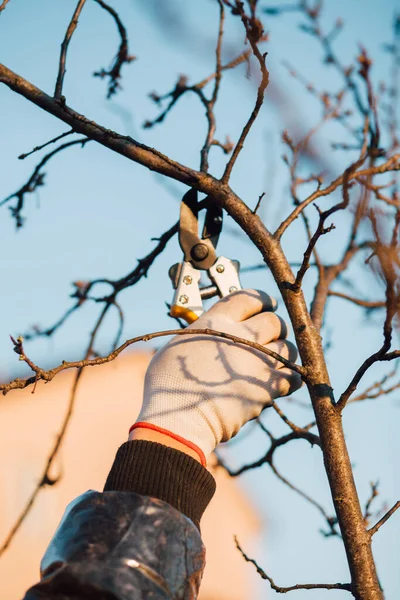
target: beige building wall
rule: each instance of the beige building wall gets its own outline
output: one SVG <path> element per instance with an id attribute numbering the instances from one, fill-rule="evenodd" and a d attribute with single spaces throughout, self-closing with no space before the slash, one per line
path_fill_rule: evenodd
<path id="1" fill-rule="evenodd" d="M 87 369 L 82 378 L 70 427 L 52 476 L 63 475 L 58 485 L 43 488 L 29 516 L 0 561 L 0 600 L 17 600 L 23 597 L 24 591 L 38 579 L 40 559 L 68 503 L 79 494 L 89 489 L 101 490 L 118 446 L 126 440 L 129 427 L 135 420 L 140 408 L 144 375 L 150 358 L 148 353 L 127 353 L 112 363 Z M 22 391 L 13 391 L 1 399 L 0 438 L 0 538 L 2 542 L 20 512 L 40 475 L 50 448 L 56 437 L 67 406 L 74 374 L 65 371 L 48 384 L 39 383 L 33 395 L 32 388 Z M 202 521 L 202 533 L 207 549 L 207 565 L 200 596 L 201 600 L 254 600 L 255 594 L 252 582 L 256 581 L 252 569 L 245 563 L 234 546 L 233 537 L 236 533 L 249 551 L 261 526 L 249 501 L 237 485 L 220 468 L 213 473 L 217 479 L 217 492 Z"/>

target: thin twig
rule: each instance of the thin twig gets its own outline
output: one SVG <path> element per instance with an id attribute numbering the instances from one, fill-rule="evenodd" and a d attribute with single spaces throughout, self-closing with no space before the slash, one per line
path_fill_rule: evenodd
<path id="1" fill-rule="evenodd" d="M 25 353 L 22 343 L 23 339 L 19 337 L 16 344 L 12 337 L 14 345 L 14 351 L 20 355 L 20 360 L 25 361 L 34 372 L 36 376 L 25 379 L 17 378 L 7 384 L 0 384 L 0 391 L 5 395 L 10 391 L 14 389 L 23 389 L 34 383 L 38 380 L 49 382 L 59 373 L 66 370 L 104 364 L 115 360 L 123 350 L 135 343 L 142 341 L 146 342 L 156 338 L 174 335 L 203 335 L 217 337 L 252 348 L 268 356 L 273 358 L 287 367 L 301 375 L 305 374 L 305 369 L 300 365 L 294 363 L 266 347 L 255 342 L 226 333 L 221 332 L 208 328 L 202 329 L 193 329 L 177 330 L 175 329 L 144 334 L 126 341 L 112 352 L 105 356 L 101 356 L 91 359 L 85 359 L 77 361 L 64 361 L 56 367 L 47 371 L 36 365 Z M 317 436 L 307 432 L 306 438 L 318 440 Z"/>
<path id="2" fill-rule="evenodd" d="M 86 0 L 78 0 L 78 3 L 74 12 L 71 20 L 66 32 L 64 39 L 62 43 L 61 48 L 59 63 L 59 67 L 58 74 L 55 87 L 54 98 L 61 101 L 63 83 L 66 70 L 66 60 L 69 43 L 76 28 L 78 23 L 78 20 Z"/>
<path id="3" fill-rule="evenodd" d="M 261 205 L 261 203 L 265 195 L 265 192 L 262 192 L 262 193 L 259 197 L 256 205 L 253 211 L 253 214 L 256 214 L 258 211 Z"/>
<path id="4" fill-rule="evenodd" d="M 189 86 L 187 76 L 180 75 L 174 88 L 168 93 L 161 95 L 155 92 L 151 92 L 149 96 L 158 106 L 165 100 L 170 99 L 169 103 L 163 111 L 153 120 L 146 120 L 144 124 L 144 128 L 150 128 L 157 124 L 161 123 L 177 102 L 186 92 L 192 92 L 196 94 L 207 111 L 207 105 L 208 101 L 203 92 L 203 88 L 210 82 L 218 76 L 216 71 L 196 84 Z M 247 60 L 252 52 L 250 48 L 226 64 L 220 66 L 219 75 L 221 76 L 222 72 L 235 68 Z M 222 145 L 214 140 L 212 145 L 218 145 L 224 149 L 225 153 L 232 151 L 232 144 L 228 137 L 228 143 Z"/>
<path id="5" fill-rule="evenodd" d="M 400 508 L 400 501 L 397 501 L 389 511 L 372 527 L 368 530 L 368 532 L 371 538 L 378 530 L 379 530 L 381 526 L 385 524 L 388 519 Z"/>
<path id="6" fill-rule="evenodd" d="M 35 147 L 30 151 L 27 153 L 22 154 L 18 156 L 18 159 L 22 160 L 26 158 L 32 154 L 65 137 L 74 133 L 74 129 L 72 129 L 68 131 L 63 133 L 48 141 L 41 145 Z"/>
<path id="7" fill-rule="evenodd" d="M 320 237 L 330 232 L 335 228 L 334 223 L 325 228 L 324 225 L 326 217 L 324 212 L 320 211 L 320 210 L 316 205 L 319 215 L 319 220 L 318 225 L 314 233 L 311 237 L 309 241 L 308 245 L 304 253 L 304 257 L 301 265 L 297 273 L 295 281 L 292 285 L 292 289 L 296 294 L 300 291 L 303 279 L 310 265 L 310 261 L 312 254 L 315 249 L 316 244 Z"/>
<path id="8" fill-rule="evenodd" d="M 221 66 L 220 70 L 221 72 L 235 68 L 241 64 L 247 61 L 253 50 L 249 49 L 239 54 L 237 57 L 236 57 L 224 65 Z M 196 85 L 197 88 L 201 89 L 214 79 L 217 77 L 217 73 L 216 71 L 210 75 L 202 80 L 198 83 Z"/>
<path id="9" fill-rule="evenodd" d="M 370 301 L 361 299 L 339 292 L 328 290 L 328 296 L 336 297 L 342 299 L 347 300 L 359 306 L 370 309 L 380 308 L 384 308 L 387 302 L 383 301 Z"/>
<path id="10" fill-rule="evenodd" d="M 259 113 L 264 101 L 264 94 L 269 82 L 269 72 L 266 66 L 265 61 L 267 53 L 261 54 L 257 44 L 263 40 L 263 30 L 260 31 L 261 23 L 254 16 L 248 18 L 243 9 L 243 4 L 237 0 L 236 7 L 246 31 L 247 38 L 251 46 L 254 55 L 258 61 L 261 73 L 261 80 L 257 92 L 256 102 L 252 112 L 246 124 L 243 129 L 238 141 L 227 164 L 221 180 L 224 184 L 228 183 L 232 170 L 241 151 L 248 134 Z"/>
<path id="11" fill-rule="evenodd" d="M 136 57 L 129 54 L 128 45 L 128 38 L 126 29 L 115 9 L 102 0 L 94 0 L 98 4 L 112 16 L 115 22 L 121 39 L 117 54 L 113 62 L 108 70 L 102 69 L 94 73 L 94 76 L 102 78 L 109 77 L 107 96 L 108 99 L 112 97 L 121 87 L 120 83 L 121 75 L 121 71 L 124 64 L 128 64 L 134 61 Z"/>
<path id="12" fill-rule="evenodd" d="M 315 423 L 311 423 L 304 428 L 294 428 L 295 435 L 283 436 L 280 438 L 275 438 L 271 432 L 265 426 L 260 419 L 257 419 L 258 425 L 269 438 L 271 445 L 267 453 L 262 460 L 262 464 L 267 463 L 277 478 L 288 487 L 307 501 L 317 509 L 323 517 L 328 527 L 328 532 L 321 530 L 321 533 L 326 537 L 337 535 L 340 536 L 340 533 L 336 530 L 337 521 L 336 517 L 329 516 L 321 504 L 320 504 L 310 496 L 291 482 L 279 472 L 274 463 L 274 456 L 275 452 L 278 448 L 295 439 L 307 439 L 310 443 L 319 445 L 319 438 L 311 433 L 312 438 L 304 435 Z M 236 471 L 231 470 L 220 457 L 218 457 L 219 463 L 227 472 L 230 476 L 234 477 L 249 469 L 260 467 L 261 460 Z"/>
<path id="13" fill-rule="evenodd" d="M 307 440 L 312 446 L 314 445 L 321 446 L 321 442 L 319 437 L 305 429 L 299 429 L 283 436 L 276 438 L 268 434 L 271 440 L 271 445 L 265 455 L 259 459 L 251 463 L 246 464 L 236 470 L 227 469 L 230 476 L 236 477 L 247 471 L 258 468 L 266 464 L 271 464 L 274 454 L 278 448 L 294 440 Z"/>
<path id="14" fill-rule="evenodd" d="M 353 397 L 348 400 L 348 404 L 365 400 L 369 400 L 378 398 L 382 396 L 385 396 L 396 390 L 400 388 L 400 381 L 398 381 L 392 385 L 387 388 L 383 388 L 384 384 L 390 379 L 396 375 L 398 370 L 396 366 L 391 372 L 384 376 L 379 380 L 375 382 L 366 388 L 362 393 L 357 396 Z"/>
<path id="15" fill-rule="evenodd" d="M 329 590 L 337 589 L 344 590 L 351 592 L 351 584 L 344 584 L 340 583 L 330 584 L 298 584 L 286 587 L 278 586 L 270 576 L 259 566 L 255 560 L 248 557 L 241 547 L 236 536 L 234 537 L 236 545 L 246 562 L 249 562 L 254 565 L 261 578 L 268 581 L 272 589 L 278 593 L 286 593 L 291 591 L 300 590 L 326 589 Z"/>
<path id="16" fill-rule="evenodd" d="M 33 192 L 37 190 L 37 188 L 43 186 L 45 174 L 42 169 L 47 162 L 55 155 L 67 148 L 80 144 L 82 148 L 91 140 L 88 138 L 80 138 L 61 145 L 43 157 L 37 165 L 26 183 L 18 190 L 0 202 L 0 207 L 4 205 L 14 198 L 18 199 L 17 200 L 16 206 L 12 207 L 11 210 L 12 217 L 15 218 L 17 228 L 22 227 L 24 220 L 21 215 L 21 213 L 24 207 L 25 195 Z"/>
<path id="17" fill-rule="evenodd" d="M 364 522 L 366 526 L 368 525 L 370 517 L 372 516 L 371 510 L 372 502 L 373 504 L 375 498 L 378 497 L 379 493 L 378 489 L 379 485 L 379 481 L 375 481 L 377 482 L 370 482 L 371 491 L 369 496 L 366 502 L 364 510 Z"/>
<path id="18" fill-rule="evenodd" d="M 215 81 L 213 93 L 211 99 L 206 104 L 206 115 L 208 123 L 207 133 L 205 141 L 201 151 L 200 171 L 207 172 L 209 167 L 208 160 L 208 156 L 210 149 L 213 144 L 216 125 L 214 110 L 218 95 L 222 74 L 221 56 L 224 27 L 225 13 L 224 5 L 222 0 L 217 0 L 218 2 L 220 11 L 218 36 L 216 48 L 216 58 Z"/>
<path id="19" fill-rule="evenodd" d="M 322 506 L 308 494 L 296 486 L 279 472 L 274 463 L 271 460 L 270 467 L 273 472 L 278 479 L 293 491 L 299 495 L 317 509 L 323 517 L 328 527 L 328 531 L 321 530 L 321 533 L 326 537 L 337 536 L 341 537 L 340 534 L 336 528 L 337 522 L 336 517 L 329 516 L 328 514 Z"/>
<path id="20" fill-rule="evenodd" d="M 278 405 L 275 401 L 273 401 L 271 406 L 279 416 L 286 425 L 288 425 L 292 431 L 298 431 L 302 429 L 302 428 L 296 425 L 286 416 Z"/>

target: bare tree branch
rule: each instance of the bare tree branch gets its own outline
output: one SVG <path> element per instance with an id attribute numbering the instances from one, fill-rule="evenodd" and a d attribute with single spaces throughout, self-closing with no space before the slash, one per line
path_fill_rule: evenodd
<path id="1" fill-rule="evenodd" d="M 46 142 L 45 143 L 35 147 L 30 151 L 28 153 L 24 153 L 18 156 L 18 159 L 22 160 L 26 158 L 32 154 L 65 137 L 74 133 L 73 129 L 70 130 L 66 132 L 65 132 Z"/>
<path id="2" fill-rule="evenodd" d="M 340 298 L 346 300 L 355 304 L 362 307 L 369 308 L 367 309 L 383 308 L 387 305 L 385 301 L 370 301 L 361 299 L 339 292 L 334 291 L 329 289 L 328 296 Z"/>
<path id="3" fill-rule="evenodd" d="M 19 378 L 15 379 L 7 384 L 0 384 L 0 391 L 5 395 L 10 391 L 14 389 L 23 389 L 38 381 L 42 380 L 48 383 L 59 373 L 65 370 L 100 365 L 110 362 L 117 358 L 121 352 L 131 345 L 138 342 L 142 341 L 146 342 L 155 338 L 176 335 L 204 335 L 217 337 L 250 347 L 264 354 L 273 358 L 299 374 L 304 376 L 305 372 L 302 366 L 294 363 L 266 347 L 246 339 L 207 328 L 201 329 L 191 329 L 180 330 L 169 330 L 144 334 L 128 340 L 112 352 L 106 356 L 101 356 L 91 359 L 85 359 L 78 361 L 64 361 L 58 366 L 46 371 L 35 364 L 25 353 L 23 346 L 23 338 L 20 337 L 15 340 L 11 337 L 14 347 L 14 351 L 19 355 L 21 360 L 27 364 L 36 375 L 24 380 Z M 318 439 L 315 435 L 307 432 L 306 438 Z"/>
<path id="4" fill-rule="evenodd" d="M 200 173 L 182 165 L 164 155 L 160 152 L 136 141 L 130 137 L 119 134 L 100 125 L 78 113 L 64 104 L 62 105 L 53 98 L 49 96 L 15 73 L 0 63 L 0 82 L 6 84 L 9 88 L 25 97 L 38 106 L 73 127 L 76 132 L 83 134 L 90 138 L 124 156 L 149 168 L 191 186 L 198 185 L 201 180 L 205 185 L 201 191 L 207 193 L 206 188 L 211 192 L 215 180 L 209 175 Z"/>
<path id="5" fill-rule="evenodd" d="M 80 138 L 61 145 L 51 152 L 45 155 L 37 165 L 27 182 L 18 190 L 0 202 L 0 207 L 6 204 L 14 198 L 16 198 L 17 202 L 15 206 L 11 208 L 11 213 L 16 222 L 16 227 L 19 228 L 23 226 L 24 220 L 21 214 L 24 207 L 25 199 L 25 195 L 35 192 L 40 187 L 44 185 L 44 180 L 45 174 L 42 170 L 45 164 L 54 156 L 67 148 L 80 144 L 82 148 L 90 141 L 88 138 Z"/>
<path id="6" fill-rule="evenodd" d="M 307 206 L 319 198 L 329 195 L 344 183 L 344 174 L 342 174 L 324 188 L 318 189 L 301 202 L 283 222 L 279 226 L 275 233 L 276 238 L 280 239 L 283 234 L 291 223 L 296 219 Z M 354 180 L 367 176 L 380 174 L 392 171 L 400 171 L 400 154 L 395 154 L 383 163 L 377 166 L 365 168 L 351 173 L 347 179 L 348 183 Z"/>
<path id="7" fill-rule="evenodd" d="M 207 102 L 206 113 L 208 124 L 208 128 L 206 138 L 201 153 L 201 159 L 200 170 L 204 172 L 208 172 L 208 156 L 211 146 L 213 143 L 216 126 L 214 111 L 214 108 L 217 100 L 222 74 L 222 69 L 221 58 L 223 34 L 224 30 L 225 12 L 224 5 L 222 0 L 217 0 L 220 11 L 218 36 L 216 48 L 216 57 L 215 80 L 213 93 L 211 99 Z"/>
<path id="8" fill-rule="evenodd" d="M 388 519 L 400 508 L 400 501 L 397 501 L 389 511 L 371 528 L 367 531 L 371 537 L 379 530 L 381 526 L 385 524 Z"/>
<path id="9" fill-rule="evenodd" d="M 328 531 L 320 530 L 324 537 L 339 536 L 340 538 L 340 534 L 336 528 L 337 524 L 337 520 L 336 517 L 330 516 L 328 514 L 322 506 L 308 494 L 295 485 L 280 473 L 273 462 L 271 462 L 270 467 L 278 479 L 293 491 L 299 495 L 305 500 L 315 507 L 320 513 L 323 517 L 328 527 Z"/>
<path id="10" fill-rule="evenodd" d="M 371 492 L 369 497 L 365 505 L 364 514 L 364 521 L 366 526 L 368 525 L 370 517 L 372 516 L 371 509 L 371 507 L 376 497 L 377 498 L 379 494 L 378 488 L 379 486 L 379 481 L 375 481 L 377 482 L 370 482 Z"/>
<path id="11" fill-rule="evenodd" d="M 192 92 L 196 94 L 207 110 L 207 99 L 203 92 L 203 88 L 218 76 L 216 71 L 202 80 L 198 83 L 193 85 L 188 85 L 188 78 L 184 75 L 180 75 L 173 89 L 165 94 L 161 95 L 153 91 L 148 95 L 157 105 L 161 105 L 164 100 L 170 99 L 169 103 L 163 111 L 153 120 L 147 120 L 144 124 L 144 128 L 150 128 L 157 124 L 162 123 L 167 115 L 179 99 L 187 92 Z M 243 52 L 226 64 L 220 66 L 219 73 L 232 69 L 247 61 L 252 52 L 251 49 Z M 215 139 L 212 144 L 221 146 L 226 153 L 232 151 L 230 139 L 228 145 L 220 145 Z M 218 41 L 217 48 L 218 50 Z"/>
<path id="12" fill-rule="evenodd" d="M 383 387 L 386 382 L 392 378 L 397 374 L 397 365 L 391 372 L 384 376 L 379 380 L 375 382 L 366 388 L 362 393 L 357 396 L 353 397 L 348 400 L 348 404 L 365 400 L 375 399 L 380 397 L 385 396 L 396 390 L 400 388 L 400 381 L 398 381 L 394 384 L 386 388 Z"/>
<path id="13" fill-rule="evenodd" d="M 254 55 L 258 61 L 261 73 L 261 80 L 257 92 L 256 102 L 253 110 L 243 130 L 228 162 L 222 177 L 222 182 L 226 184 L 229 180 L 232 170 L 241 151 L 248 134 L 259 113 L 264 101 L 264 94 L 269 82 L 269 72 L 265 65 L 266 53 L 262 55 L 258 47 L 258 42 L 263 40 L 263 31 L 261 22 L 256 18 L 254 14 L 249 17 L 245 14 L 243 7 L 243 3 L 238 0 L 236 0 L 236 9 L 242 20 L 244 26 L 246 30 L 247 38 L 251 46 Z"/>
<path id="14" fill-rule="evenodd" d="M 3 0 L 2 4 L 0 6 L 0 14 L 6 7 L 6 6 L 10 0 Z"/>
<path id="15" fill-rule="evenodd" d="M 297 273 L 295 281 L 292 288 L 294 292 L 298 292 L 301 287 L 303 279 L 310 265 L 310 261 L 312 254 L 315 249 L 316 244 L 320 237 L 332 231 L 335 227 L 333 223 L 329 227 L 324 227 L 326 217 L 324 212 L 323 212 L 315 205 L 318 211 L 319 215 L 319 220 L 317 228 L 313 235 L 312 235 L 308 245 L 304 253 L 304 257 L 301 265 Z"/>
<path id="16" fill-rule="evenodd" d="M 229 469 L 224 465 L 228 472 L 232 477 L 236 477 L 247 471 L 260 467 L 265 464 L 271 464 L 275 451 L 280 447 L 294 440 L 303 439 L 307 441 L 312 445 L 321 446 L 320 438 L 316 435 L 303 428 L 277 438 L 271 436 L 271 443 L 270 447 L 264 456 L 254 462 L 244 465 L 238 469 L 234 470 Z"/>
<path id="17" fill-rule="evenodd" d="M 59 62 L 59 67 L 55 89 L 54 96 L 55 99 L 61 101 L 63 83 L 65 75 L 66 69 L 66 60 L 69 43 L 76 28 L 78 23 L 79 17 L 86 1 L 87 0 L 78 0 L 78 3 L 66 32 L 64 39 L 61 46 L 61 50 Z"/>
<path id="18" fill-rule="evenodd" d="M 94 0 L 98 4 L 112 16 L 117 26 L 119 34 L 121 39 L 119 48 L 115 58 L 109 69 L 102 69 L 94 73 L 94 76 L 102 78 L 109 77 L 107 96 L 108 99 L 115 95 L 120 88 L 121 71 L 124 64 L 128 64 L 136 60 L 135 56 L 129 54 L 127 31 L 115 9 L 102 0 Z"/>
<path id="19" fill-rule="evenodd" d="M 250 558 L 245 554 L 238 541 L 236 536 L 234 537 L 236 545 L 246 562 L 249 562 L 255 566 L 258 574 L 270 583 L 271 588 L 278 593 L 286 593 L 291 591 L 302 590 L 326 589 L 329 590 L 337 589 L 344 590 L 351 592 L 352 588 L 351 584 L 344 584 L 340 583 L 330 584 L 297 584 L 292 586 L 284 587 L 278 586 L 270 576 L 259 566 L 255 560 Z"/>
<path id="20" fill-rule="evenodd" d="M 398 308 L 398 300 L 396 292 L 397 279 L 393 263 L 393 251 L 397 251 L 397 233 L 398 223 L 396 219 L 394 229 L 394 234 L 389 245 L 386 245 L 381 242 L 375 215 L 370 213 L 370 216 L 376 239 L 375 249 L 374 254 L 378 260 L 381 273 L 386 285 L 386 315 L 383 327 L 383 343 L 380 349 L 365 360 L 357 371 L 346 389 L 340 397 L 336 407 L 342 412 L 349 399 L 356 389 L 360 381 L 366 372 L 375 362 L 397 358 L 399 352 L 395 351 L 389 354 L 392 338 L 393 320 Z"/>

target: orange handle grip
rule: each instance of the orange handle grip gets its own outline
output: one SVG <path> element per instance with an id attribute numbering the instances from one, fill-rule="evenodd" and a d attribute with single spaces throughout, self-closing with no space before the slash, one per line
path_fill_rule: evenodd
<path id="1" fill-rule="evenodd" d="M 189 324 L 190 324 L 197 320 L 198 319 L 198 315 L 197 315 L 191 310 L 187 308 L 177 305 L 173 305 L 170 310 L 170 316 L 171 316 L 175 318 L 180 318 L 184 320 Z"/>

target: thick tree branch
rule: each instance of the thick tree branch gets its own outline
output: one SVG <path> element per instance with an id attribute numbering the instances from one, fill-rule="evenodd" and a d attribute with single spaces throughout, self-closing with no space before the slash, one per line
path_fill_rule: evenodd
<path id="1" fill-rule="evenodd" d="M 74 128 L 77 133 L 81 133 L 103 145 L 126 157 L 147 167 L 152 170 L 182 182 L 190 186 L 197 184 L 201 181 L 208 184 L 210 188 L 214 179 L 209 175 L 201 174 L 172 160 L 156 150 L 138 142 L 128 136 L 124 136 L 95 123 L 62 103 L 49 96 L 29 82 L 0 63 L 0 82 L 6 84 L 10 89 L 23 96 L 47 112 L 53 115 Z"/>

